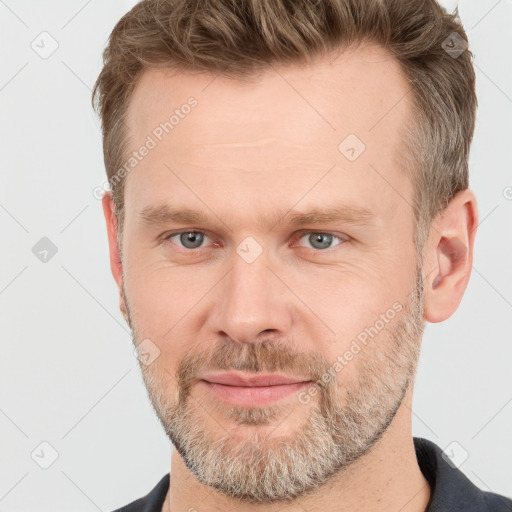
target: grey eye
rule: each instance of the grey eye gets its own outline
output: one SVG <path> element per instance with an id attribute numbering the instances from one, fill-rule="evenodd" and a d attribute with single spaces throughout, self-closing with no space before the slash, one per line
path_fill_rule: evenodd
<path id="1" fill-rule="evenodd" d="M 304 235 L 302 238 L 307 237 L 308 242 L 313 249 L 323 250 L 321 249 L 329 249 L 331 245 L 335 239 L 342 240 L 338 236 L 327 233 L 317 232 L 312 232 Z"/>
<path id="2" fill-rule="evenodd" d="M 204 235 L 199 232 L 183 232 L 174 236 L 179 236 L 180 243 L 186 248 L 190 249 L 194 249 L 200 247 L 204 239 Z"/>

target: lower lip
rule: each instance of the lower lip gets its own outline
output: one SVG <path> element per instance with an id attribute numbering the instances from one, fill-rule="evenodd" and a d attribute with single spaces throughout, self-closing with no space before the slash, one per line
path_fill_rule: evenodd
<path id="1" fill-rule="evenodd" d="M 287 384 L 267 386 L 256 386 L 252 387 L 246 386 L 234 386 L 208 382 L 209 381 L 201 381 L 215 397 L 234 405 L 245 406 L 255 406 L 270 403 L 286 397 L 311 385 L 311 382 L 302 382 Z"/>

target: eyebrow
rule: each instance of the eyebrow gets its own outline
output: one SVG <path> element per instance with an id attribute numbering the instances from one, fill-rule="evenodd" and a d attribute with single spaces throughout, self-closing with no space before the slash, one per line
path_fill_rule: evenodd
<path id="1" fill-rule="evenodd" d="M 261 223 L 270 229 L 277 225 L 287 224 L 295 227 L 310 224 L 315 224 L 339 222 L 345 224 L 365 226 L 372 225 L 377 215 L 366 207 L 347 206 L 316 208 L 303 212 L 293 210 L 262 215 L 259 219 Z M 175 208 L 165 204 L 153 206 L 146 206 L 139 212 L 138 217 L 147 225 L 160 225 L 170 223 L 197 224 L 210 224 L 211 222 L 208 216 L 202 212 L 186 208 Z"/>

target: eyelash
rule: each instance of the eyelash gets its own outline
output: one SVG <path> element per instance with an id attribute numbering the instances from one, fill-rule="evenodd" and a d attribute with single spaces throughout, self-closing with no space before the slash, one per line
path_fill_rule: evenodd
<path id="1" fill-rule="evenodd" d="M 192 230 L 186 230 L 174 232 L 164 236 L 162 241 L 172 243 L 171 239 L 176 236 L 187 233 L 197 233 L 209 236 L 205 231 L 190 229 Z M 329 235 L 340 240 L 341 243 L 337 246 L 343 245 L 347 240 L 336 234 L 331 232 L 327 232 L 311 230 L 309 231 L 304 231 L 300 232 L 299 240 L 306 235 L 314 233 L 324 235 Z M 189 249 L 181 246 L 177 246 L 181 249 L 189 253 L 194 253 L 194 252 L 204 248 L 205 247 L 200 247 L 193 249 Z M 319 252 L 325 252 L 335 248 L 336 246 L 325 249 L 317 249 L 306 247 L 302 247 L 304 248 Z"/>

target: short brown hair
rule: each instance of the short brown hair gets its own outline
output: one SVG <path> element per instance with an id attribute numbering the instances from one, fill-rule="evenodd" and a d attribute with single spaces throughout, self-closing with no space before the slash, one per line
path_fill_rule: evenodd
<path id="1" fill-rule="evenodd" d="M 125 116 L 134 86 L 144 70 L 151 67 L 172 67 L 178 70 L 193 70 L 223 74 L 234 78 L 252 76 L 273 64 L 308 63 L 316 57 L 363 42 L 375 43 L 391 52 L 405 71 L 411 92 L 414 123 L 405 129 L 401 165 L 414 184 L 415 245 L 420 257 L 433 218 L 446 207 L 455 194 L 469 186 L 468 161 L 476 114 L 475 75 L 469 50 L 465 49 L 467 38 L 456 11 L 450 15 L 434 0 L 143 0 L 122 17 L 114 27 L 103 55 L 104 66 L 94 86 L 92 98 L 93 107 L 101 114 L 105 166 L 112 189 L 120 236 L 122 232 L 124 203 L 123 190 L 124 180 L 113 179 L 126 160 L 127 134 Z M 455 53 L 444 50 L 462 43 L 462 52 Z"/>

